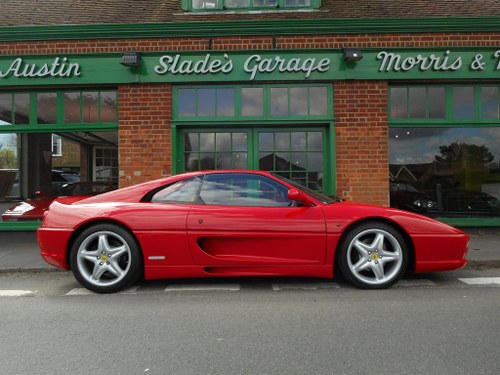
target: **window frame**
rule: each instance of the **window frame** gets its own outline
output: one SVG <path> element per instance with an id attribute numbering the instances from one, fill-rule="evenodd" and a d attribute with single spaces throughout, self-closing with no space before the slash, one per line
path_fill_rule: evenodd
<path id="1" fill-rule="evenodd" d="M 309 83 L 305 84 L 299 83 L 297 84 L 281 84 L 241 85 L 179 85 L 173 87 L 172 119 L 176 122 L 199 122 L 210 121 L 225 122 L 246 121 L 253 121 L 306 120 L 312 120 L 316 121 L 320 120 L 331 121 L 333 118 L 333 87 L 331 84 L 319 83 Z M 235 107 L 233 116 L 180 116 L 179 105 L 180 107 L 180 90 L 202 90 L 205 89 L 235 89 L 234 102 Z M 247 115 L 243 115 L 243 90 L 247 88 L 262 88 L 263 92 L 262 109 L 262 115 L 251 116 Z M 293 88 L 303 88 L 307 89 L 307 114 L 299 115 L 294 115 L 290 113 L 290 102 L 291 98 L 290 93 Z M 283 115 L 272 115 L 271 92 L 272 89 L 288 89 L 288 113 Z M 326 89 L 326 104 L 325 113 L 317 115 L 311 114 L 311 89 L 322 88 Z M 215 108 L 217 108 L 217 102 L 215 102 Z"/>
<path id="2" fill-rule="evenodd" d="M 92 88 L 83 89 L 62 89 L 50 90 L 44 89 L 28 91 L 22 90 L 1 90 L 0 95 L 11 95 L 11 120 L 10 124 L 0 124 L 0 133 L 40 132 L 82 131 L 81 130 L 97 131 L 118 130 L 118 113 L 119 109 L 118 96 L 118 90 L 115 88 Z M 41 94 L 56 94 L 56 121 L 53 123 L 38 123 L 38 103 L 37 96 Z M 64 117 L 65 106 L 64 101 L 64 95 L 67 93 L 79 93 L 80 97 L 79 101 L 80 107 L 79 121 L 73 122 L 65 122 Z M 82 114 L 83 109 L 82 94 L 88 92 L 97 92 L 97 122 L 86 122 Z M 16 95 L 29 95 L 29 123 L 25 124 L 16 124 L 15 119 L 15 101 L 14 99 Z M 102 114 L 102 93 L 107 93 L 112 92 L 116 94 L 115 122 L 101 122 Z"/>
<path id="3" fill-rule="evenodd" d="M 388 102 L 388 124 L 395 127 L 408 126 L 418 127 L 439 126 L 443 127 L 450 126 L 469 126 L 473 125 L 490 126 L 495 127 L 500 125 L 500 112 L 498 117 L 483 117 L 483 87 L 498 87 L 498 106 L 500 109 L 500 84 L 489 83 L 479 84 L 457 83 L 455 84 L 421 84 L 389 85 Z M 422 88 L 426 88 L 427 94 L 429 88 L 438 87 L 443 87 L 445 91 L 445 96 L 444 100 L 445 104 L 445 114 L 443 118 L 423 117 L 409 117 L 410 110 L 409 91 L 410 88 Z M 455 117 L 453 112 L 454 110 L 454 99 L 455 93 L 454 89 L 459 87 L 472 87 L 474 90 L 473 101 L 474 115 L 470 117 Z M 392 117 L 392 88 L 407 88 L 407 117 Z M 429 100 L 426 101 L 426 114 L 429 114 Z"/>
<path id="4" fill-rule="evenodd" d="M 197 8 L 193 6 L 193 0 L 181 0 L 181 6 L 182 10 L 192 12 L 201 12 L 234 11 L 251 11 L 255 10 L 262 11 L 268 10 L 271 11 L 288 10 L 317 9 L 321 7 L 321 0 L 309 0 L 309 5 L 287 5 L 286 2 L 288 0 L 277 0 L 275 5 L 264 6 L 260 5 L 238 6 L 230 6 L 226 5 L 226 0 L 216 0 L 216 5 L 212 8 Z M 255 0 L 249 0 L 249 2 L 254 3 Z"/>

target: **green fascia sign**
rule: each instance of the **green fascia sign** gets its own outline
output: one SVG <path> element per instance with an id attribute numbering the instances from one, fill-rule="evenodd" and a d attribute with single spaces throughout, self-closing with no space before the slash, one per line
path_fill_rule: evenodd
<path id="1" fill-rule="evenodd" d="M 500 46 L 498 47 L 479 48 L 385 49 L 365 49 L 353 51 L 335 50 L 309 50 L 217 51 L 142 53 L 139 66 L 128 66 L 120 64 L 122 54 L 87 54 L 20 56 L 0 56 L 0 86 L 69 85 L 137 83 L 155 83 L 254 82 L 274 80 L 289 81 L 375 80 L 452 79 L 490 79 L 500 78 Z"/>

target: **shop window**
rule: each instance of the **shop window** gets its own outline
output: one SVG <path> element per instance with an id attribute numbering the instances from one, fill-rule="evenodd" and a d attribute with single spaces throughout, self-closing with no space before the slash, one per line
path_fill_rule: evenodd
<path id="1" fill-rule="evenodd" d="M 185 163 L 184 170 L 188 171 L 226 169 L 243 169 L 247 168 L 248 149 L 247 133 L 243 132 L 186 132 L 184 136 L 184 157 Z"/>
<path id="2" fill-rule="evenodd" d="M 390 88 L 390 122 L 397 123 L 406 120 L 413 122 L 424 119 L 431 122 L 435 120 L 467 122 L 473 120 L 487 123 L 494 119 L 496 123 L 500 118 L 500 102 L 499 85 L 457 85 L 453 86 L 395 86 Z"/>
<path id="3" fill-rule="evenodd" d="M 500 129 L 487 127 L 453 127 L 451 128 L 391 128 L 389 133 L 390 159 L 390 200 L 392 206 L 433 216 L 454 217 L 500 217 Z"/>
<path id="4" fill-rule="evenodd" d="M 83 92 L 64 92 L 64 123 L 69 124 L 74 124 L 83 123 L 87 124 L 104 123 L 116 122 L 117 118 L 116 114 L 117 108 L 117 99 L 116 92 L 85 91 Z"/>
<path id="5" fill-rule="evenodd" d="M 53 124 L 57 123 L 57 93 L 37 93 L 37 124 Z"/>
<path id="6" fill-rule="evenodd" d="M 396 119 L 400 119 L 444 118 L 445 116 L 445 91 L 444 87 L 432 87 L 418 86 L 416 87 L 392 87 L 390 90 L 390 116 Z"/>
<path id="7" fill-rule="evenodd" d="M 176 99 L 174 106 L 174 118 L 183 119 L 217 119 L 222 120 L 247 119 L 251 118 L 256 119 L 297 118 L 319 117 L 326 118 L 331 117 L 332 112 L 331 101 L 331 87 L 326 85 L 303 85 L 299 86 L 287 85 L 274 86 L 269 84 L 262 86 L 235 86 L 231 88 L 197 87 L 177 87 L 174 92 Z"/>
<path id="8" fill-rule="evenodd" d="M 453 118 L 460 119 L 473 119 L 475 116 L 475 102 L 474 87 L 470 86 L 460 86 L 458 87 L 453 87 Z"/>
<path id="9" fill-rule="evenodd" d="M 500 85 L 445 85 L 443 86 L 395 86 L 390 88 L 389 150 L 390 166 L 390 200 L 391 206 L 451 220 L 450 218 L 487 218 L 500 219 Z"/>
<path id="10" fill-rule="evenodd" d="M 0 222 L 37 221 L 41 220 L 43 212 L 57 196 L 86 195 L 93 195 L 116 189 L 118 185 L 118 152 L 116 132 L 87 132 L 62 132 L 57 134 L 46 132 L 0 133 Z"/>
<path id="11" fill-rule="evenodd" d="M 264 110 L 264 92 L 262 87 L 242 87 L 242 116 L 246 117 L 250 116 L 259 117 L 263 116 Z"/>
<path id="12" fill-rule="evenodd" d="M 308 8 L 319 8 L 321 5 L 321 0 L 182 0 L 182 6 L 183 10 L 201 11 L 218 10 L 225 10 L 223 9 L 232 10 L 273 9 Z"/>
<path id="13" fill-rule="evenodd" d="M 86 124 L 98 124 L 102 128 L 105 123 L 107 130 L 117 124 L 117 91 L 93 91 L 73 92 L 24 92 L 0 93 L 0 126 L 12 126 L 12 129 L 4 128 L 0 131 L 19 131 L 42 130 L 37 126 L 42 125 L 45 131 L 58 130 L 66 124 L 73 124 L 73 128 L 80 127 L 86 127 Z"/>
<path id="14" fill-rule="evenodd" d="M 259 158 L 259 169 L 263 170 L 272 171 L 305 186 L 317 191 L 323 191 L 323 173 L 324 169 L 323 150 L 323 133 L 320 131 L 277 131 L 275 132 L 260 132 L 258 140 Z"/>
<path id="15" fill-rule="evenodd" d="M 288 117 L 293 116 L 304 116 L 327 115 L 328 109 L 328 102 L 327 87 L 270 87 L 271 109 L 271 116 L 284 116 Z"/>
<path id="16" fill-rule="evenodd" d="M 12 125 L 13 121 L 12 114 L 13 116 L 12 99 L 13 94 L 0 94 L 0 125 Z"/>
<path id="17" fill-rule="evenodd" d="M 0 125 L 26 125 L 30 123 L 30 95 L 26 93 L 9 93 L 7 94 L 0 94 Z"/>
<path id="18" fill-rule="evenodd" d="M 235 90 L 232 88 L 187 88 L 178 90 L 178 117 L 221 117 L 234 116 L 235 112 Z"/>
<path id="19" fill-rule="evenodd" d="M 499 95 L 499 86 L 492 86 L 490 87 L 482 87 L 482 96 L 481 94 L 482 100 L 481 105 L 482 113 L 484 118 L 491 119 L 498 118 L 500 117 L 499 110 L 499 102 L 500 104 Z"/>

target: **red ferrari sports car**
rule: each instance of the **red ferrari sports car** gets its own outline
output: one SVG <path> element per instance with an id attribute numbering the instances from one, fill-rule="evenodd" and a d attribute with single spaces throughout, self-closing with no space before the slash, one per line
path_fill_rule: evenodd
<path id="1" fill-rule="evenodd" d="M 397 282 L 406 271 L 425 272 L 458 269 L 466 264 L 468 236 L 460 230 L 426 217 L 392 208 L 336 200 L 317 193 L 270 172 L 254 171 L 203 171 L 183 174 L 148 182 L 83 199 L 72 197 L 57 199 L 46 213 L 37 234 L 42 256 L 48 263 L 73 272 L 76 279 L 86 288 L 99 293 L 109 293 L 121 290 L 143 277 L 148 280 L 164 278 L 246 276 L 306 276 L 330 278 L 337 269 L 354 285 L 364 288 L 386 288 Z"/>

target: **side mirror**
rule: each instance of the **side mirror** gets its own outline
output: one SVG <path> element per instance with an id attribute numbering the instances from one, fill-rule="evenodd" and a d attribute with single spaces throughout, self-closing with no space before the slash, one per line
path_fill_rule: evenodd
<path id="1" fill-rule="evenodd" d="M 304 193 L 297 189 L 289 189 L 288 192 L 288 199 L 289 201 L 293 201 L 299 203 L 298 205 L 303 206 L 309 206 L 310 202 L 308 198 Z"/>

